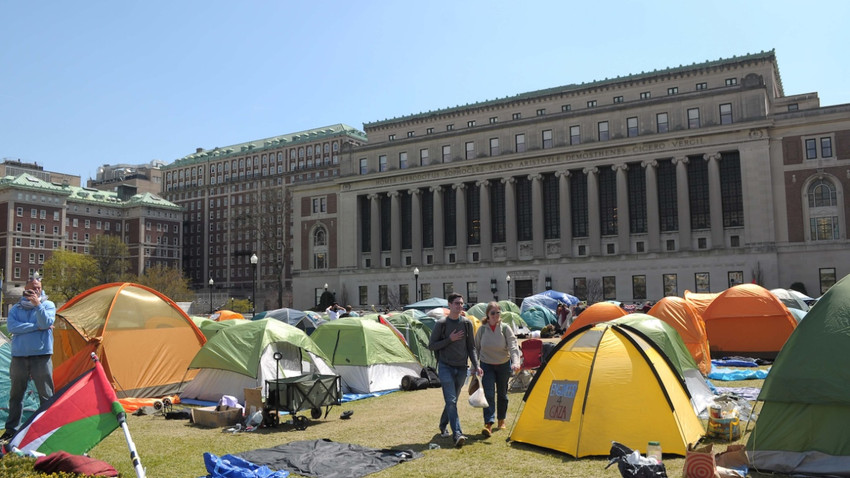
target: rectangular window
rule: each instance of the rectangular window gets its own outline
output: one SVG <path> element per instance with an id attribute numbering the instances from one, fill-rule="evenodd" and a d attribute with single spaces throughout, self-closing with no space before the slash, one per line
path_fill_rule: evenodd
<path id="1" fill-rule="evenodd" d="M 725 85 L 728 86 L 734 86 L 738 84 L 738 82 L 737 78 L 727 78 L 725 81 Z"/>
<path id="2" fill-rule="evenodd" d="M 815 139 L 805 139 L 806 155 L 806 159 L 817 159 L 817 148 L 816 144 L 817 144 Z"/>
<path id="3" fill-rule="evenodd" d="M 442 147 L 442 163 L 446 163 L 451 161 L 451 146 L 449 145 L 445 145 L 443 146 Z"/>
<path id="4" fill-rule="evenodd" d="M 742 283 L 743 283 L 743 271 L 728 271 L 727 275 L 729 287 L 733 287 Z"/>
<path id="5" fill-rule="evenodd" d="M 606 141 L 610 139 L 609 134 L 609 125 L 608 121 L 598 122 L 598 141 Z"/>
<path id="6" fill-rule="evenodd" d="M 647 99 L 651 98 L 651 93 L 649 92 L 641 92 L 640 95 L 640 99 Z"/>
<path id="7" fill-rule="evenodd" d="M 441 296 L 446 297 L 454 292 L 453 286 L 453 282 L 444 282 L 442 285 L 443 295 Z"/>
<path id="8" fill-rule="evenodd" d="M 489 119 L 489 123 L 492 124 L 496 124 L 498 121 L 498 117 L 490 117 Z"/>
<path id="9" fill-rule="evenodd" d="M 412 138 L 415 137 L 415 133 L 414 131 L 410 131 L 406 133 L 408 138 Z"/>
<path id="10" fill-rule="evenodd" d="M 538 109 L 536 110 L 536 114 L 537 116 L 541 116 L 545 115 L 546 111 L 545 108 L 541 108 L 543 109 Z"/>
<path id="11" fill-rule="evenodd" d="M 478 291 L 477 282 L 467 282 L 466 285 L 467 289 L 466 294 L 466 300 L 470 303 L 474 304 L 479 302 L 478 297 Z"/>
<path id="12" fill-rule="evenodd" d="M 476 158 L 475 157 L 475 143 L 470 141 L 465 143 L 465 157 L 467 160 Z"/>
<path id="13" fill-rule="evenodd" d="M 446 131 L 452 131 L 453 129 L 454 124 L 453 126 L 453 124 L 450 124 L 446 125 Z"/>
<path id="14" fill-rule="evenodd" d="M 616 276 L 602 276 L 602 288 L 603 300 L 615 300 L 617 296 L 616 291 Z"/>
<path id="15" fill-rule="evenodd" d="M 820 295 L 824 294 L 835 284 L 836 280 L 836 268 L 819 268 L 819 275 Z"/>
<path id="16" fill-rule="evenodd" d="M 566 112 L 571 111 L 571 105 L 569 104 L 565 104 L 567 105 L 562 105 L 561 110 L 562 112 Z"/>
<path id="17" fill-rule="evenodd" d="M 21 207 L 17 207 L 16 209 L 16 213 L 17 217 L 23 217 L 23 208 Z"/>
<path id="18" fill-rule="evenodd" d="M 696 89 L 697 91 L 706 90 L 707 88 L 707 83 L 705 82 L 701 82 L 696 84 Z"/>
<path id="19" fill-rule="evenodd" d="M 666 250 L 671 252 L 676 250 L 676 244 L 674 239 L 669 239 L 667 240 L 666 241 Z"/>
<path id="20" fill-rule="evenodd" d="M 627 120 L 627 137 L 634 137 L 638 136 L 638 117 L 628 117 Z"/>
<path id="21" fill-rule="evenodd" d="M 812 241 L 829 240 L 835 240 L 840 238 L 838 216 L 822 216 L 820 217 L 814 217 L 810 218 L 810 231 Z"/>
<path id="22" fill-rule="evenodd" d="M 623 103 L 624 99 L 623 96 L 615 96 L 613 99 L 613 103 L 617 104 L 619 103 Z"/>
<path id="23" fill-rule="evenodd" d="M 587 286 L 587 281 L 585 277 L 575 277 L 573 280 L 573 293 L 579 300 L 585 301 L 588 299 Z"/>
<path id="24" fill-rule="evenodd" d="M 580 130 L 580 126 L 576 125 L 570 127 L 570 145 L 577 145 L 581 143 Z"/>
<path id="25" fill-rule="evenodd" d="M 633 275 L 632 278 L 633 300 L 646 300 L 647 296 L 646 289 L 646 275 Z"/>
<path id="26" fill-rule="evenodd" d="M 517 134 L 515 137 L 515 144 L 516 152 L 519 153 L 525 152 L 526 150 L 525 134 Z"/>
<path id="27" fill-rule="evenodd" d="M 732 111 L 732 107 L 731 103 L 728 103 L 719 105 L 720 119 L 720 124 L 732 124 L 733 122 Z"/>
<path id="28" fill-rule="evenodd" d="M 408 157 L 407 152 L 400 152 L 399 155 L 399 168 L 402 169 L 406 169 L 408 166 Z"/>
<path id="29" fill-rule="evenodd" d="M 360 175 L 365 175 L 367 172 L 367 159 L 362 157 L 359 161 L 360 168 Z"/>
<path id="30" fill-rule="evenodd" d="M 553 147 L 553 130 L 544 130 L 542 133 L 542 145 L 543 149 L 549 149 Z"/>
<path id="31" fill-rule="evenodd" d="M 667 95 L 674 95 L 678 94 L 678 87 L 671 87 L 667 89 Z"/>
<path id="32" fill-rule="evenodd" d="M 787 107 L 787 111 L 791 112 L 792 111 L 798 111 L 799 109 L 799 105 L 796 103 L 792 103 L 794 104 L 789 104 Z"/>
<path id="33" fill-rule="evenodd" d="M 670 296 L 678 296 L 677 274 L 663 274 L 662 278 L 663 282 L 663 293 L 665 297 Z"/>
<path id="34" fill-rule="evenodd" d="M 688 128 L 691 129 L 700 128 L 700 114 L 698 108 L 690 108 L 687 110 L 688 122 Z"/>
<path id="35" fill-rule="evenodd" d="M 521 113 L 514 113 L 512 114 L 512 118 L 513 120 L 517 120 L 521 119 Z"/>
<path id="36" fill-rule="evenodd" d="M 695 274 L 695 291 L 698 293 L 710 293 L 710 276 L 708 272 L 699 272 Z"/>
<path id="37" fill-rule="evenodd" d="M 430 127 L 426 129 L 426 134 L 429 135 L 434 133 L 434 128 L 432 127 Z"/>
<path id="38" fill-rule="evenodd" d="M 821 158 L 827 158 L 832 157 L 832 146 L 831 137 L 824 137 L 820 138 L 821 150 Z"/>
<path id="39" fill-rule="evenodd" d="M 391 134 L 388 136 L 388 140 L 390 141 L 394 141 L 396 139 L 395 134 Z M 309 161 L 308 162 L 309 164 Z"/>
<path id="40" fill-rule="evenodd" d="M 657 133 L 665 133 L 669 131 L 668 117 L 667 113 L 659 113 L 656 115 Z"/>
<path id="41" fill-rule="evenodd" d="M 359 305 L 368 305 L 368 286 L 359 286 L 358 291 L 359 301 Z"/>
<path id="42" fill-rule="evenodd" d="M 429 150 L 426 148 L 422 148 L 424 149 L 420 149 L 419 155 L 420 161 L 420 166 L 428 165 L 429 154 Z"/>
<path id="43" fill-rule="evenodd" d="M 500 154 L 499 143 L 499 138 L 492 138 L 489 140 L 490 150 L 490 156 L 496 156 Z"/>
<path id="44" fill-rule="evenodd" d="M 386 155 L 379 155 L 379 170 L 380 172 L 384 172 L 388 170 L 387 157 Z"/>
<path id="45" fill-rule="evenodd" d="M 595 100 L 589 100 L 591 101 L 587 101 L 587 108 L 593 108 L 597 106 L 597 101 Z"/>
<path id="46" fill-rule="evenodd" d="M 475 120 L 471 120 L 467 122 L 467 127 L 474 127 L 476 125 L 476 121 Z"/>
<path id="47" fill-rule="evenodd" d="M 378 303 L 381 305 L 388 305 L 388 286 L 386 285 L 379 285 L 378 288 L 378 296 L 379 294 Z"/>
<path id="48" fill-rule="evenodd" d="M 424 283 L 420 285 L 420 300 L 431 298 L 431 284 L 429 283 Z M 429 258 L 433 256 L 427 255 L 428 259 Z"/>

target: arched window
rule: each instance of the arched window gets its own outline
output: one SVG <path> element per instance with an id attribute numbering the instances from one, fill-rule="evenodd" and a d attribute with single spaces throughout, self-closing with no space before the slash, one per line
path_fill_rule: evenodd
<path id="1" fill-rule="evenodd" d="M 313 260 L 313 269 L 328 269 L 328 263 L 327 232 L 323 226 L 318 226 L 313 232 L 312 250 Z"/>
<path id="2" fill-rule="evenodd" d="M 842 223 L 841 218 L 843 214 L 839 207 L 840 202 L 838 197 L 840 193 L 835 184 L 830 178 L 821 177 L 812 181 L 806 189 L 806 211 L 808 218 L 808 239 L 812 241 L 837 240 L 841 238 Z"/>

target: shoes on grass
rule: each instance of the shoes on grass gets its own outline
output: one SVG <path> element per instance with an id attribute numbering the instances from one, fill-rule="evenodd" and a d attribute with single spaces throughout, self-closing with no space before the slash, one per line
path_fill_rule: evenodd
<path id="1" fill-rule="evenodd" d="M 460 448 L 463 447 L 467 440 L 467 437 L 463 435 L 458 435 L 455 439 L 455 444 L 456 448 Z"/>
<path id="2" fill-rule="evenodd" d="M 442 438 L 447 438 L 451 437 L 451 433 L 448 429 L 445 429 L 441 430 L 440 434 Z"/>

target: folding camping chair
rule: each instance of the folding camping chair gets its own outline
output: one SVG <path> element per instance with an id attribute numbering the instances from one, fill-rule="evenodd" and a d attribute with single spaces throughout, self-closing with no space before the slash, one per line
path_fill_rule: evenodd
<path id="1" fill-rule="evenodd" d="M 508 389 L 512 391 L 524 391 L 527 387 L 530 381 L 533 376 L 533 372 L 541 366 L 542 362 L 543 341 L 541 339 L 525 339 L 520 345 L 520 349 L 522 353 L 521 365 L 520 369 L 511 379 L 508 385 Z"/>

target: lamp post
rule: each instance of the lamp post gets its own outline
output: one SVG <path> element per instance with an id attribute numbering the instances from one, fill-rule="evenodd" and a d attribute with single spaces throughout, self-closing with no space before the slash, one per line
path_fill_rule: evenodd
<path id="1" fill-rule="evenodd" d="M 544 283 L 546 291 L 547 290 L 551 290 L 552 288 L 552 281 L 551 276 L 546 276 L 545 279 Z"/>
<path id="2" fill-rule="evenodd" d="M 510 301 L 511 299 L 511 292 L 510 285 L 511 279 L 510 275 L 506 275 L 507 289 L 507 300 Z"/>
<path id="3" fill-rule="evenodd" d="M 256 271 L 259 258 L 256 254 L 252 254 L 250 258 L 250 262 L 252 266 L 253 277 L 252 290 L 252 318 L 255 313 L 256 297 Z"/>
<path id="4" fill-rule="evenodd" d="M 415 280 L 415 301 L 413 302 L 418 302 L 419 300 L 418 278 L 420 272 L 417 266 L 413 271 L 414 276 Z"/>
<path id="5" fill-rule="evenodd" d="M 209 294 L 210 312 L 210 316 L 213 312 L 212 293 L 214 282 L 214 281 L 212 277 L 211 276 L 208 283 L 209 285 Z"/>

